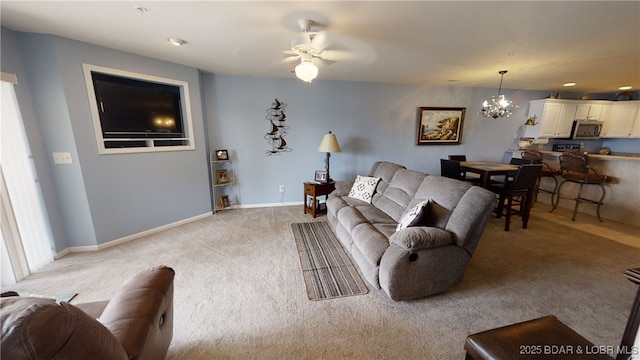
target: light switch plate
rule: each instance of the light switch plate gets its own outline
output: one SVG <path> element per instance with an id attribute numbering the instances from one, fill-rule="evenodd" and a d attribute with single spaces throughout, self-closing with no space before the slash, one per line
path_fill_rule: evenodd
<path id="1" fill-rule="evenodd" d="M 51 155 L 53 155 L 53 160 L 55 164 L 72 164 L 72 160 L 71 153 L 69 152 L 55 152 Z"/>

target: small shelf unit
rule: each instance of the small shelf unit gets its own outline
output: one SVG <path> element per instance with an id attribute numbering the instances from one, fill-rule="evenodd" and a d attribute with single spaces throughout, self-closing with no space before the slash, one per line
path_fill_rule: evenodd
<path id="1" fill-rule="evenodd" d="M 236 181 L 234 168 L 234 164 L 232 160 L 211 160 L 211 173 L 213 196 L 213 212 L 215 213 L 219 211 L 236 208 L 237 204 L 237 200 L 235 190 Z"/>

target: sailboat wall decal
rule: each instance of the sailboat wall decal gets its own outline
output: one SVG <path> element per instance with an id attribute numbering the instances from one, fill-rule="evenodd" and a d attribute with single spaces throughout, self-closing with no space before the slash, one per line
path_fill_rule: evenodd
<path id="1" fill-rule="evenodd" d="M 265 138 L 270 146 L 270 149 L 266 150 L 265 155 L 268 156 L 278 155 L 283 152 L 291 152 L 292 150 L 287 144 L 284 138 L 289 127 L 286 123 L 286 118 L 285 111 L 287 104 L 280 101 L 276 98 L 274 103 L 266 110 L 267 114 L 265 117 L 268 122 L 269 120 L 271 130 L 265 134 L 264 138 Z"/>

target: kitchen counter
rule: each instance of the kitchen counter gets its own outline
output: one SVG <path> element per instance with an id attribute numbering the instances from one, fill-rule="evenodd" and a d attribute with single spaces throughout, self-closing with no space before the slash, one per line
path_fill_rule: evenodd
<path id="1" fill-rule="evenodd" d="M 640 154 L 626 153 L 612 153 L 608 155 L 601 155 L 598 153 L 587 153 L 590 159 L 607 160 L 636 160 L 640 161 Z M 541 151 L 546 154 L 559 157 L 563 152 L 545 151 Z"/>
<path id="2" fill-rule="evenodd" d="M 587 153 L 590 158 L 601 160 L 635 160 L 640 161 L 640 154 L 632 153 L 616 153 L 614 152 L 608 155 L 601 155 L 598 153 Z M 559 157 L 564 152 L 556 151 L 541 150 L 541 152 L 548 156 Z M 520 154 L 526 150 L 514 149 L 510 149 L 506 152 L 510 152 L 520 157 Z"/>

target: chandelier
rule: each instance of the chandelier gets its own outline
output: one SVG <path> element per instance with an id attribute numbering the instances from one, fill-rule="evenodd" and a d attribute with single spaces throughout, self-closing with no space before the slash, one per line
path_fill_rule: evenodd
<path id="1" fill-rule="evenodd" d="M 511 115 L 512 109 L 516 106 L 512 105 L 512 101 L 507 100 L 504 95 L 501 94 L 501 90 L 504 74 L 507 73 L 507 70 L 503 70 L 499 71 L 501 78 L 498 95 L 493 97 L 490 104 L 486 99 L 483 103 L 481 112 L 483 116 L 496 118 L 501 117 L 508 117 Z"/>

